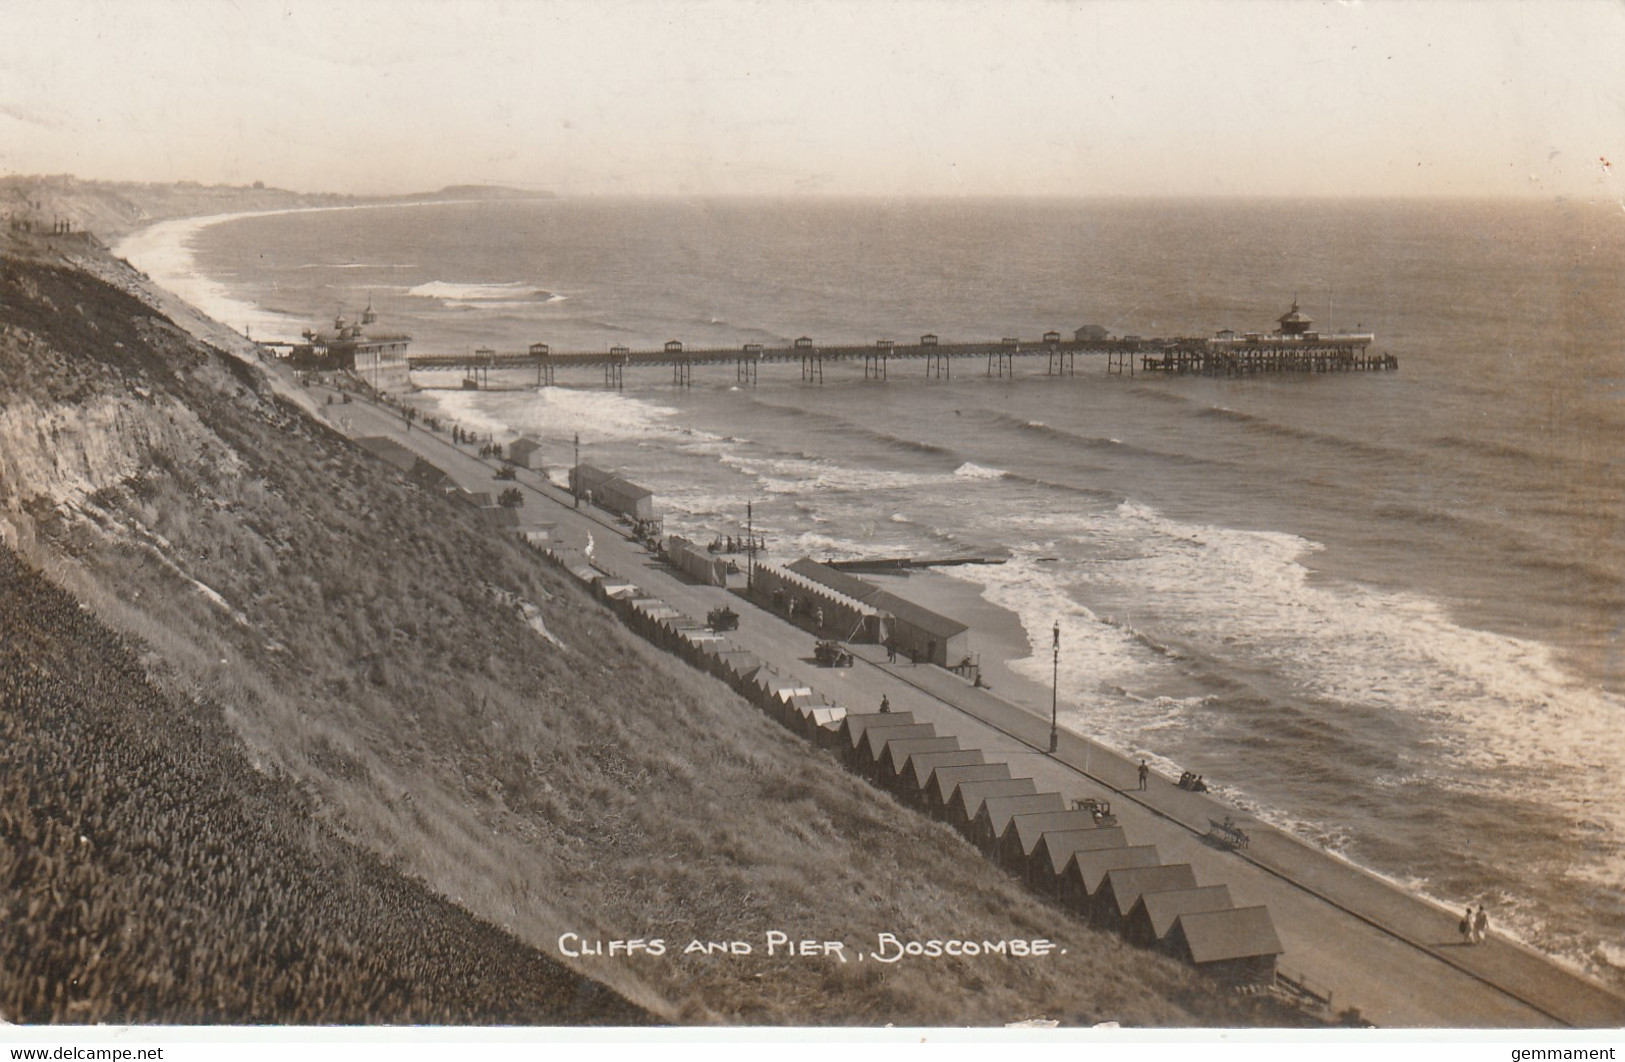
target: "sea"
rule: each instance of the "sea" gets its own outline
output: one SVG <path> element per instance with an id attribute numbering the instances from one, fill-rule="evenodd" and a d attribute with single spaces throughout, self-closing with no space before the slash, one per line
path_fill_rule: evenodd
<path id="1" fill-rule="evenodd" d="M 1074 374 L 1050 375 L 1042 355 L 1001 376 L 969 358 L 941 380 L 916 361 L 892 360 L 886 381 L 865 379 L 861 365 L 826 365 L 822 383 L 804 381 L 798 365 L 765 366 L 752 384 L 727 365 L 701 366 L 684 388 L 664 369 L 627 369 L 624 390 L 606 390 L 600 369 L 561 370 L 554 388 L 512 373 L 500 391 L 462 391 L 457 373 L 421 377 L 425 409 L 501 441 L 528 433 L 560 471 L 580 455 L 654 489 L 668 531 L 701 540 L 745 532 L 747 505 L 772 559 L 981 555 L 1006 563 L 954 570 L 1024 621 L 1034 652 L 1011 667 L 1048 685 L 1052 624 L 1059 624 L 1061 723 L 1173 772 L 1199 772 L 1233 804 L 1449 908 L 1487 903 L 1496 929 L 1621 989 L 1625 985 L 1625 214 L 1618 203 L 1554 200 L 558 199 L 424 204 L 183 220 L 137 233 L 119 251 L 221 320 L 258 337 L 287 339 L 372 305 L 380 330 L 410 332 L 415 353 L 627 347 L 848 343 L 1023 339 L 1091 324 L 1144 337 L 1270 330 L 1295 301 L 1320 331 L 1369 330 L 1398 371 L 1217 378 L 1111 374 L 1101 358 L 1078 357 Z"/>

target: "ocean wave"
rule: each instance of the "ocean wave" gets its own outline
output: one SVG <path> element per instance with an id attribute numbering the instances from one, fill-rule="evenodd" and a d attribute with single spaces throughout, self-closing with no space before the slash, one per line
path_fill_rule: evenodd
<path id="1" fill-rule="evenodd" d="M 1206 419 L 1217 419 L 1235 423 L 1254 433 L 1301 442 L 1309 442 L 1337 449 L 1340 453 L 1361 455 L 1375 459 L 1394 461 L 1412 461 L 1415 456 L 1410 452 L 1356 438 L 1344 437 L 1282 423 L 1266 417 L 1222 406 L 1209 406 L 1196 412 L 1195 416 Z"/>
<path id="2" fill-rule="evenodd" d="M 968 479 L 999 479 L 1007 475 L 1003 470 L 982 466 L 967 461 L 954 470 L 953 476 Z"/>
<path id="3" fill-rule="evenodd" d="M 506 304 L 561 301 L 564 297 L 522 282 L 489 283 L 447 282 L 438 280 L 423 283 L 407 289 L 407 294 L 418 297 L 438 299 L 448 303 L 489 303 Z"/>
<path id="4" fill-rule="evenodd" d="M 298 268 L 303 269 L 405 269 L 416 268 L 415 263 L 368 263 L 360 262 L 338 263 L 329 263 L 314 262 L 299 264 Z"/>

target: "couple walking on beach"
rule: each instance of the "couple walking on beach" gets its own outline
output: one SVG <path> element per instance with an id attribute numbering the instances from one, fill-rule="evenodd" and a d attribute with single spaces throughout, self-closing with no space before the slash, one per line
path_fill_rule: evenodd
<path id="1" fill-rule="evenodd" d="M 1488 925 L 1488 917 L 1485 907 L 1481 904 L 1475 914 L 1470 904 L 1466 909 L 1458 925 L 1464 943 L 1469 944 L 1481 943 L 1486 937 Z"/>

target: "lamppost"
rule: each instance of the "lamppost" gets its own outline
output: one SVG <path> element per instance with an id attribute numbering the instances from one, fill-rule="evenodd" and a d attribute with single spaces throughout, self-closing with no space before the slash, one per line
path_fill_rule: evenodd
<path id="1" fill-rule="evenodd" d="M 1059 624 L 1057 620 L 1053 629 L 1053 660 L 1052 683 L 1052 724 L 1049 739 L 1049 752 L 1053 754 L 1058 750 L 1058 671 L 1060 640 Z"/>
<path id="2" fill-rule="evenodd" d="M 746 538 L 747 566 L 747 597 L 754 591 L 754 567 L 755 539 L 753 527 L 753 514 L 752 503 L 747 501 L 747 534 Z"/>
<path id="3" fill-rule="evenodd" d="M 571 476 L 571 485 L 574 498 L 574 508 L 579 509 L 580 503 L 580 446 L 579 431 L 574 436 L 574 465 Z"/>

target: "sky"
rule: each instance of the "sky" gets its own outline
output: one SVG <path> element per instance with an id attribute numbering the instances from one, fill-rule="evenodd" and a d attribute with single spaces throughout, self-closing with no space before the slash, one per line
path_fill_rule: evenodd
<path id="1" fill-rule="evenodd" d="M 430 190 L 450 184 L 494 184 L 571 194 L 1162 196 L 1561 196 L 1624 201 L 1617 165 L 1625 165 L 1625 0 L 1549 0 L 1526 3 L 1026 0 L 692 0 L 437 0 L 0 0 L 0 172 L 148 181 L 189 180 L 365 194 Z"/>

